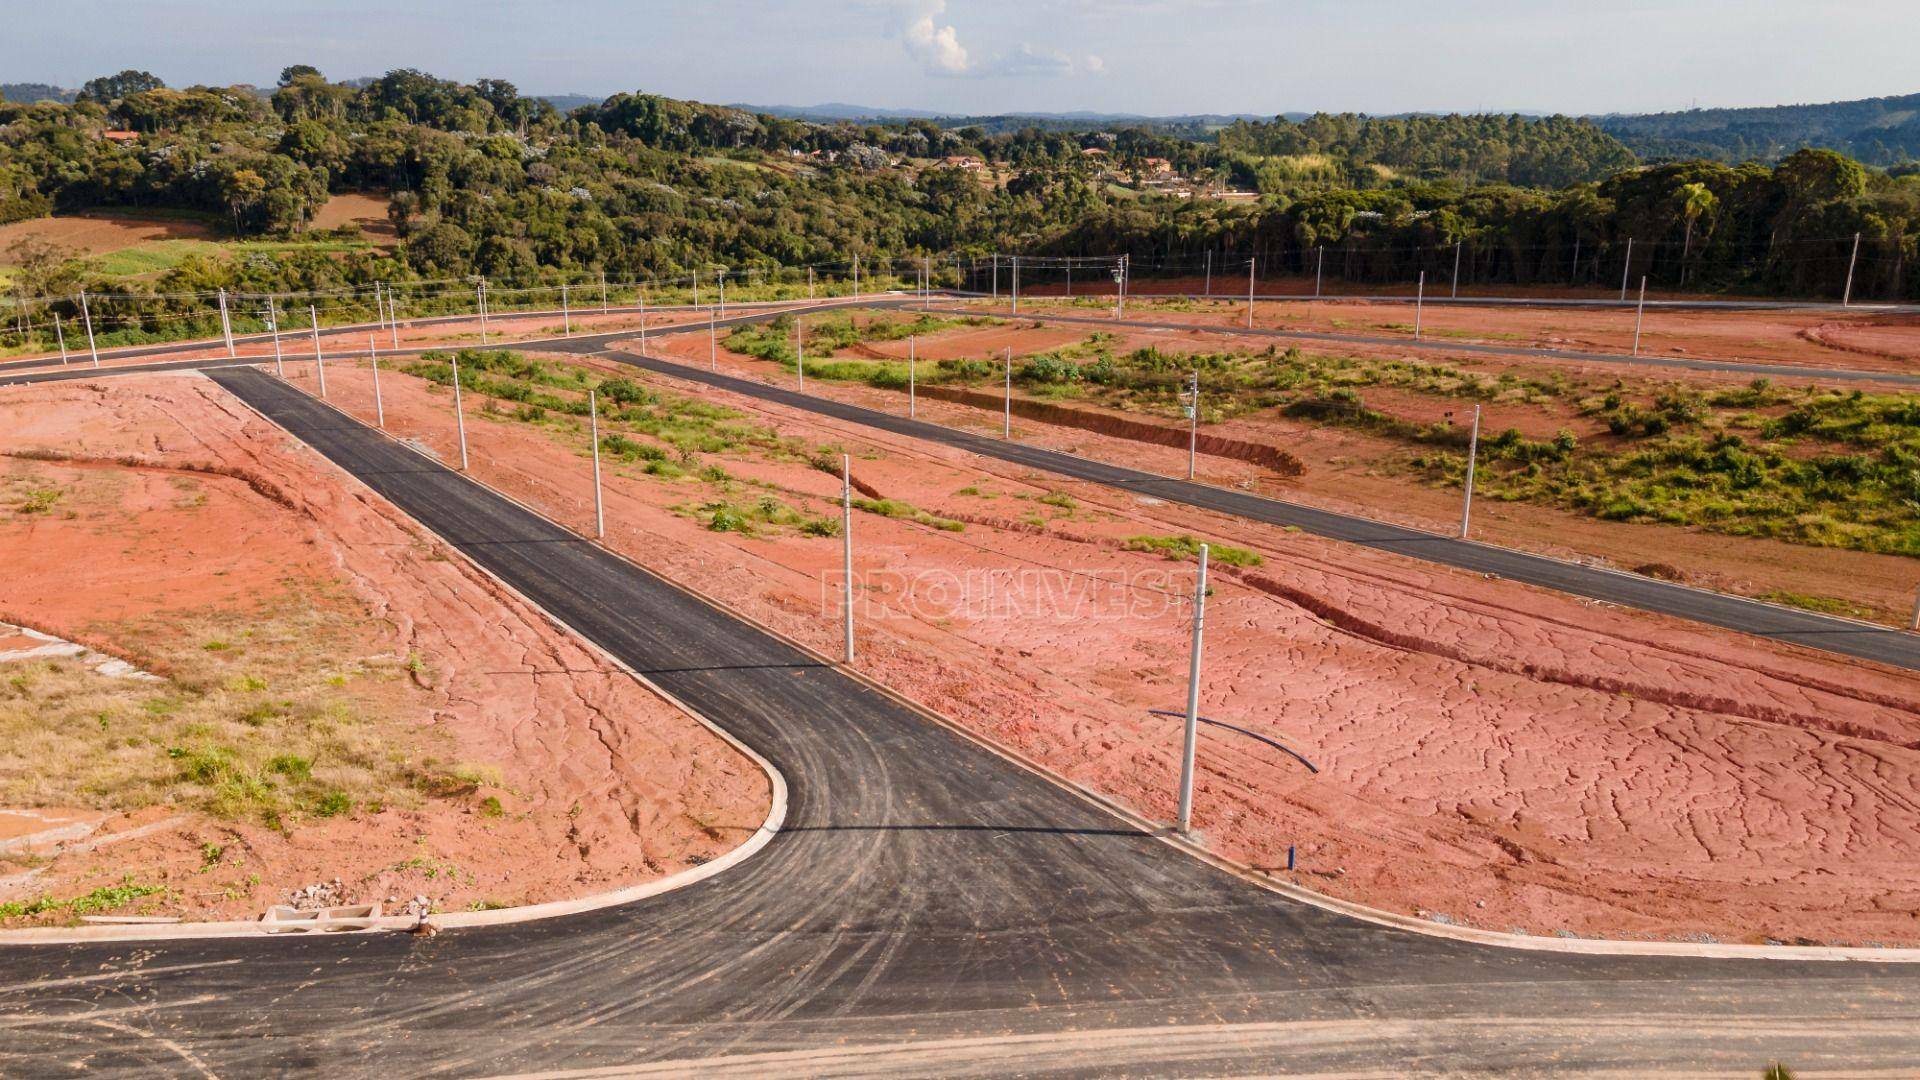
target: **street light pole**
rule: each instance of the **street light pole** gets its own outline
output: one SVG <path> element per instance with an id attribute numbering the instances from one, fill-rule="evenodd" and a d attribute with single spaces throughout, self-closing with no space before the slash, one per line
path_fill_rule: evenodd
<path id="1" fill-rule="evenodd" d="M 1459 271 L 1460 267 L 1462 247 L 1462 241 L 1456 241 L 1456 255 L 1453 266 L 1451 292 L 1451 298 L 1458 299 Z"/>
<path id="2" fill-rule="evenodd" d="M 1640 353 L 1647 285 L 1647 276 L 1643 275 L 1640 283 L 1639 298 L 1636 315 L 1636 322 L 1632 352 L 1633 357 L 1638 357 Z"/>
<path id="3" fill-rule="evenodd" d="M 1199 388 L 1199 372 L 1196 368 L 1190 376 L 1188 409 L 1190 424 L 1189 455 L 1189 467 L 1187 478 L 1190 482 L 1196 478 L 1197 460 L 1197 425 L 1200 395 Z"/>
<path id="4" fill-rule="evenodd" d="M 1425 271 L 1419 273 L 1416 301 L 1416 320 L 1414 328 L 1414 338 L 1417 342 L 1422 336 L 1422 331 Z"/>
<path id="5" fill-rule="evenodd" d="M 1316 245 L 1316 273 L 1315 298 L 1319 299 L 1322 295 L 1322 290 L 1324 263 L 1324 250 L 1322 246 Z"/>
<path id="6" fill-rule="evenodd" d="M 86 292 L 82 290 L 79 295 L 83 313 L 83 320 L 93 367 L 97 369 L 101 366 L 98 354 L 95 336 L 90 314 L 90 309 Z"/>
<path id="7" fill-rule="evenodd" d="M 1631 262 L 1634 243 L 1634 238 L 1630 237 L 1627 245 L 1623 267 L 1623 272 L 1620 301 L 1626 303 L 1630 274 Z"/>
<path id="8" fill-rule="evenodd" d="M 717 326 L 713 312 L 709 310 L 710 350 L 710 370 L 717 370 Z"/>
<path id="9" fill-rule="evenodd" d="M 804 389 L 804 353 L 803 320 L 796 316 L 795 323 L 796 371 L 798 388 Z"/>
<path id="10" fill-rule="evenodd" d="M 460 459 L 460 471 L 465 472 L 470 468 L 462 402 L 459 366 L 457 354 L 452 359 L 452 383 L 454 399 L 453 406 L 458 436 Z"/>
<path id="11" fill-rule="evenodd" d="M 850 665 L 854 662 L 855 650 L 854 617 L 854 585 L 851 530 L 852 516 L 850 456 L 843 454 L 843 561 L 844 663 Z"/>
<path id="12" fill-rule="evenodd" d="M 269 299 L 268 320 L 272 334 L 277 375 L 284 380 L 285 376 L 279 324 L 277 312 L 271 295 Z"/>
<path id="13" fill-rule="evenodd" d="M 601 459 L 597 420 L 597 393 L 590 389 L 589 394 L 590 420 L 596 525 L 596 538 L 603 539 L 605 534 Z"/>
<path id="14" fill-rule="evenodd" d="M 323 359 L 317 317 L 317 311 L 315 305 L 310 305 L 309 309 L 316 373 L 321 385 L 323 399 L 325 395 L 324 388 Z"/>
<path id="15" fill-rule="evenodd" d="M 1851 305 L 1851 296 L 1861 241 L 1861 233 L 1856 232 L 1854 239 L 1845 288 L 1843 295 L 1843 308 Z"/>
<path id="16" fill-rule="evenodd" d="M 58 313 L 54 313 L 57 341 L 63 366 L 67 365 L 69 361 L 67 348 L 64 339 L 64 331 L 61 319 Z"/>
<path id="17" fill-rule="evenodd" d="M 1470 442 L 1469 459 L 1465 481 L 1465 486 L 1459 537 L 1465 539 L 1469 536 L 1471 508 L 1474 489 L 1477 460 L 1477 445 L 1481 414 L 1481 406 L 1476 405 Z"/>
<path id="18" fill-rule="evenodd" d="M 1257 255 L 1250 257 L 1248 267 L 1249 271 L 1248 286 L 1247 326 L 1251 330 L 1254 325 L 1255 279 L 1257 260 Z"/>
<path id="19" fill-rule="evenodd" d="M 1017 315 L 1019 311 L 1019 255 L 1012 255 L 1011 302 L 1011 309 L 1013 314 Z"/>
<path id="20" fill-rule="evenodd" d="M 1205 609 L 1209 556 L 1209 546 L 1201 543 L 1195 592 L 1190 653 L 1189 681 L 1180 776 L 1177 828 L 1182 835 L 1190 834 L 1192 811 L 1198 720 L 1199 677 L 1202 660 Z"/>
<path id="21" fill-rule="evenodd" d="M 218 292 L 219 310 L 227 353 L 228 357 L 234 357 L 236 353 L 231 329 L 225 289 L 221 288 Z"/>
<path id="22" fill-rule="evenodd" d="M 383 401 L 381 392 L 376 342 L 376 338 L 370 335 L 369 342 L 369 355 L 372 374 L 372 381 L 374 400 L 376 411 L 376 424 L 379 429 L 385 430 Z"/>
<path id="23" fill-rule="evenodd" d="M 563 337 L 571 337 L 570 316 L 570 309 L 568 291 L 568 287 L 565 283 L 561 286 L 563 313 Z"/>

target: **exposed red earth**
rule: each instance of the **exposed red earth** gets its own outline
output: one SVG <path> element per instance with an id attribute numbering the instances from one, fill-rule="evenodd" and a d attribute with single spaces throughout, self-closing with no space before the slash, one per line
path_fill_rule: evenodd
<path id="1" fill-rule="evenodd" d="M 0 472 L 64 494 L 53 513 L 0 510 L 0 617 L 145 663 L 203 648 L 185 633 L 200 625 L 266 626 L 288 599 L 326 615 L 352 649 L 310 659 L 338 676 L 335 715 L 354 717 L 350 734 L 424 770 L 469 777 L 444 788 L 331 817 L 298 813 L 277 830 L 257 819 L 216 817 L 187 805 L 118 809 L 115 792 L 99 792 L 96 829 L 79 838 L 7 845 L 0 866 L 0 901 L 66 897 L 131 880 L 165 889 L 124 910 L 195 918 L 250 918 L 308 883 L 341 880 L 340 902 L 407 900 L 422 893 L 440 910 L 568 898 L 635 884 L 705 861 L 745 841 L 766 817 L 770 789 L 761 769 L 710 731 L 649 691 L 288 436 L 197 375 L 182 373 L 0 389 Z M 216 658 L 233 670 L 228 684 L 199 691 L 163 686 L 155 696 L 205 693 L 239 711 L 284 689 L 235 681 L 305 642 L 254 643 L 239 635 Z M 48 751 L 26 740 L 0 752 L 0 782 L 29 791 Z M 15 805 L 0 810 L 0 840 L 25 838 L 54 807 Z M 168 755 L 142 741 L 139 717 L 112 717 L 130 737 L 116 753 L 149 755 L 163 782 L 173 779 Z M 242 745 L 259 733 L 219 715 L 191 736 Z M 0 666 L 0 676 L 40 677 L 22 663 Z M 311 767 L 323 777 L 331 764 L 318 756 Z"/>
<path id="2" fill-rule="evenodd" d="M 1260 745 L 1210 731 L 1202 739 L 1196 825 L 1213 849 L 1258 868 L 1282 868 L 1290 844 L 1300 853 L 1293 880 L 1326 893 L 1469 925 L 1550 934 L 1896 943 L 1920 942 L 1920 686 L 1911 675 L 1461 573 L 1043 475 L 667 379 L 647 384 L 728 406 L 806 447 L 845 447 L 860 488 L 966 525 L 958 533 L 864 512 L 854 517 L 861 671 L 1066 777 L 1164 821 L 1172 815 L 1179 724 L 1146 714 L 1183 699 L 1192 564 L 1124 548 L 1128 536 L 1190 534 L 1260 552 L 1260 567 L 1216 566 L 1201 710 L 1286 741 L 1322 767 L 1317 777 Z M 838 653 L 838 539 L 773 528 L 751 536 L 709 528 L 710 505 L 770 498 L 809 515 L 836 517 L 839 480 L 793 456 L 739 449 L 699 455 L 673 480 L 607 463 L 608 543 L 617 550 L 831 656 Z M 519 421 L 468 396 L 470 452 L 476 478 L 579 528 L 593 520 L 586 436 L 571 418 Z M 384 383 L 388 428 L 446 460 L 454 455 L 449 393 L 414 378 Z M 343 370 L 329 381 L 333 400 L 365 419 L 372 411 L 366 372 Z M 1141 449 L 1134 463 L 1153 469 L 1176 452 Z M 725 482 L 697 476 L 709 464 L 725 468 Z"/>
<path id="3" fill-rule="evenodd" d="M 1642 352 L 1651 355 L 1910 373 L 1920 367 L 1920 316 L 1825 310 L 1752 311 L 1699 309 L 1671 310 L 1649 307 L 1641 331 Z M 1421 312 L 1421 330 L 1430 341 L 1621 353 L 1632 352 L 1637 315 L 1633 308 L 1531 307 L 1431 303 Z M 1261 328 L 1406 338 L 1409 348 L 1418 348 L 1413 339 L 1414 307 L 1410 289 L 1404 305 L 1338 300 L 1256 302 L 1254 326 Z M 1211 300 L 1171 301 L 1142 297 L 1126 306 L 1126 318 L 1206 326 L 1245 326 L 1246 301 L 1224 297 Z M 1058 313 L 1097 317 L 1112 311 L 1110 301 L 1093 305 L 1022 295 L 1021 314 Z M 999 302 L 977 301 L 968 305 L 1002 314 L 1011 311 L 1004 296 Z M 1458 354 L 1433 353 L 1453 361 Z"/>
<path id="4" fill-rule="evenodd" d="M 1843 599 L 1865 617 L 1904 624 L 1913 605 L 1916 573 L 1913 561 L 1903 557 L 1713 533 L 1668 525 L 1609 521 L 1534 504 L 1480 499 L 1474 507 L 1474 536 L 1492 543 L 1631 570 L 1647 567 L 1694 584 L 1754 597 L 1783 593 Z M 1403 449 L 1375 435 L 1297 422 L 1268 410 L 1203 425 L 1202 432 L 1211 438 L 1268 448 L 1304 463 L 1302 475 L 1286 475 L 1239 460 L 1203 453 L 1199 460 L 1200 479 L 1291 501 L 1444 533 L 1458 529 L 1461 492 L 1457 488 L 1429 486 L 1379 468 L 1378 461 Z M 1176 421 L 1079 402 L 1059 402 L 1083 415 L 1077 427 L 1026 423 L 1023 438 L 1048 447 L 1175 476 L 1186 474 L 1186 449 L 1111 437 L 1123 426 L 1154 422 L 1180 434 Z M 1099 327 L 1027 324 L 949 329 L 918 340 L 913 349 L 923 359 L 991 357 L 1010 347 L 1017 358 L 1083 339 Z M 1561 407 L 1495 402 L 1485 407 L 1484 431 L 1514 426 L 1535 437 L 1549 437 L 1564 426 L 1584 440 L 1600 432 L 1596 421 Z M 1246 349 L 1246 339 L 1197 327 L 1191 330 L 1118 329 L 1111 347 L 1119 353 L 1150 346 L 1171 354 Z M 1599 364 L 1546 364 L 1515 359 L 1446 357 L 1441 362 L 1465 370 L 1533 378 L 1552 371 L 1605 384 L 1621 373 Z M 919 399 L 918 417 L 993 435 L 1001 431 L 1000 409 L 949 405 L 930 394 Z M 811 379 L 808 392 L 896 413 L 906 413 L 905 394 L 858 384 Z M 1368 406 L 1418 421 L 1437 420 L 1447 407 L 1439 399 L 1384 387 L 1366 389 Z M 775 364 L 720 349 L 717 364 L 731 373 L 791 386 L 792 373 Z M 654 352 L 695 366 L 710 363 L 706 340 L 666 338 L 650 346 Z M 863 342 L 857 354 L 905 361 L 910 347 L 907 341 Z M 1419 356 L 1410 349 L 1340 347 L 1339 354 L 1399 358 Z M 1727 380 L 1703 373 L 1680 373 L 1687 382 L 1724 385 Z M 1465 424 L 1470 407 L 1454 403 L 1455 421 Z M 979 392 L 992 399 L 1000 389 L 984 386 Z"/>

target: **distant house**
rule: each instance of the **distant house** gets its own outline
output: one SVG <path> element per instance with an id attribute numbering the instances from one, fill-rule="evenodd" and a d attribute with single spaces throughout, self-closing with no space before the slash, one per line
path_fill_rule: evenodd
<path id="1" fill-rule="evenodd" d="M 1088 147 L 1081 150 L 1082 156 L 1093 157 L 1105 157 L 1109 156 L 1107 150 L 1097 147 Z"/>
<path id="2" fill-rule="evenodd" d="M 1173 172 L 1172 164 L 1169 159 L 1158 157 L 1150 157 L 1143 160 L 1142 166 L 1145 172 L 1152 175 L 1167 175 Z"/>
<path id="3" fill-rule="evenodd" d="M 980 159 L 964 156 L 954 155 L 942 158 L 939 163 L 942 167 L 969 171 L 978 170 L 984 167 L 984 163 Z"/>
<path id="4" fill-rule="evenodd" d="M 139 137 L 138 133 L 132 130 L 116 129 L 107 129 L 102 131 L 101 136 L 102 140 L 120 144 L 130 144 L 138 141 Z"/>

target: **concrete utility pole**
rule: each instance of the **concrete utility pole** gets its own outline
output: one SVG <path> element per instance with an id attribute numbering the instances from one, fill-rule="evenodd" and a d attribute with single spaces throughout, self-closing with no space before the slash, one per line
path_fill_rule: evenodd
<path id="1" fill-rule="evenodd" d="M 1210 249 L 1205 252 L 1205 275 L 1204 282 L 1203 297 L 1210 298 L 1211 294 L 1212 253 Z"/>
<path id="2" fill-rule="evenodd" d="M 383 299 L 383 283 L 376 280 L 374 293 L 376 330 L 386 329 L 386 311 Z"/>
<path id="3" fill-rule="evenodd" d="M 1920 592 L 1917 592 L 1909 627 L 1910 631 L 1920 631 Z"/>
<path id="4" fill-rule="evenodd" d="M 322 394 L 324 398 L 323 358 L 322 354 L 316 308 L 310 304 L 309 311 L 315 362 L 317 375 L 321 379 Z"/>
<path id="5" fill-rule="evenodd" d="M 1189 467 L 1187 478 L 1190 482 L 1196 478 L 1197 462 L 1197 427 L 1200 397 L 1199 386 L 1199 372 L 1196 368 L 1191 374 L 1189 386 L 1187 407 L 1190 424 L 1189 455 Z"/>
<path id="6" fill-rule="evenodd" d="M 644 286 L 638 292 L 639 321 L 640 321 L 638 341 L 641 354 L 645 356 L 646 348 L 647 316 Z"/>
<path id="7" fill-rule="evenodd" d="M 1641 278 L 1632 353 L 1633 357 L 1638 357 L 1640 353 L 1647 285 L 1647 276 L 1643 275 Z"/>
<path id="8" fill-rule="evenodd" d="M 855 254 L 852 261 L 853 283 L 853 295 L 857 297 L 860 293 L 860 260 L 859 255 Z"/>
<path id="9" fill-rule="evenodd" d="M 716 272 L 718 295 L 718 312 L 722 317 L 725 313 L 725 283 L 727 271 L 723 268 Z"/>
<path id="10" fill-rule="evenodd" d="M 1183 836 L 1191 833 L 1191 826 L 1198 718 L 1199 677 L 1203 652 L 1204 623 L 1209 557 L 1209 545 L 1201 543 L 1194 598 L 1187 707 L 1185 717 L 1179 791 L 1177 829 Z"/>
<path id="11" fill-rule="evenodd" d="M 910 419 L 916 418 L 917 410 L 917 390 L 916 383 L 917 351 L 917 337 L 910 337 L 909 342 L 909 415 Z"/>
<path id="12" fill-rule="evenodd" d="M 63 366 L 67 365 L 69 361 L 67 348 L 64 339 L 64 331 L 60 316 L 55 312 L 54 317 L 57 340 Z"/>
<path id="13" fill-rule="evenodd" d="M 795 321 L 796 373 L 798 388 L 804 389 L 804 353 L 803 320 L 796 316 Z"/>
<path id="14" fill-rule="evenodd" d="M 1856 231 L 1854 239 L 1843 297 L 1843 307 L 1850 306 L 1856 266 L 1860 249 L 1862 234 Z"/>
<path id="15" fill-rule="evenodd" d="M 1011 439 L 1011 349 L 1007 348 L 1005 355 L 1005 380 L 1003 426 L 1003 438 Z"/>
<path id="16" fill-rule="evenodd" d="M 1119 318 L 1124 318 L 1124 307 L 1130 282 L 1130 254 L 1122 254 L 1121 259 L 1121 273 L 1118 291 L 1118 305 L 1117 310 Z"/>
<path id="17" fill-rule="evenodd" d="M 1634 243 L 1634 239 L 1630 237 L 1627 245 L 1624 264 L 1620 299 L 1622 303 L 1626 303 L 1629 282 L 1632 254 Z"/>
<path id="18" fill-rule="evenodd" d="M 228 357 L 232 357 L 236 355 L 229 317 L 225 289 L 221 288 L 218 292 L 219 311 L 222 325 L 222 329 Z"/>
<path id="19" fill-rule="evenodd" d="M 1481 406 L 1476 405 L 1470 442 L 1469 460 L 1467 469 L 1459 537 L 1465 539 L 1469 536 L 1471 508 L 1474 489 L 1477 460 L 1477 445 L 1481 414 Z"/>
<path id="20" fill-rule="evenodd" d="M 316 371 L 319 393 L 322 400 L 326 400 L 328 396 L 324 371 L 324 363 L 323 359 L 316 357 Z"/>
<path id="21" fill-rule="evenodd" d="M 376 337 L 370 336 L 369 341 L 369 355 L 372 374 L 373 393 L 376 412 L 376 424 L 379 429 L 385 430 L 383 401 L 380 384 L 376 341 Z"/>
<path id="22" fill-rule="evenodd" d="M 460 459 L 460 471 L 465 472 L 469 469 L 469 459 L 462 404 L 460 376 L 457 354 L 452 359 L 453 410 L 456 422 Z"/>
<path id="23" fill-rule="evenodd" d="M 1458 298 L 1459 271 L 1461 262 L 1462 242 L 1456 241 L 1456 253 L 1453 268 L 1452 277 L 1451 296 L 1454 300 Z"/>
<path id="24" fill-rule="evenodd" d="M 387 320 L 391 347 L 397 350 L 399 346 L 397 335 L 397 298 L 393 289 L 389 287 L 386 291 Z"/>
<path id="25" fill-rule="evenodd" d="M 1417 342 L 1422 336 L 1423 314 L 1425 270 L 1419 272 L 1416 300 L 1416 319 L 1414 329 L 1414 338 Z"/>
<path id="26" fill-rule="evenodd" d="M 269 306 L 267 314 L 269 326 L 272 334 L 277 375 L 284 380 L 285 376 L 283 356 L 277 312 L 273 299 L 269 296 Z"/>
<path id="27" fill-rule="evenodd" d="M 1011 300 L 1011 307 L 1012 313 L 1017 315 L 1019 310 L 1019 255 L 1012 255 Z"/>
<path id="28" fill-rule="evenodd" d="M 710 370 L 717 370 L 717 326 L 713 312 L 709 310 L 710 350 Z"/>
<path id="29" fill-rule="evenodd" d="M 483 279 L 476 287 L 476 308 L 480 322 L 481 344 L 487 344 L 487 314 L 485 296 L 485 284 Z"/>
<path id="30" fill-rule="evenodd" d="M 999 258 L 996 252 L 991 258 L 991 275 L 992 285 L 991 298 L 996 302 L 998 298 L 998 264 Z"/>
<path id="31" fill-rule="evenodd" d="M 1578 271 L 1581 242 L 1581 238 L 1576 235 L 1569 281 L 1570 288 L 1577 285 Z"/>
<path id="32" fill-rule="evenodd" d="M 592 456 L 596 526 L 596 539 L 603 539 L 605 534 L 603 490 L 602 492 L 602 471 L 597 420 L 597 396 L 595 391 L 590 389 L 589 395 L 591 452 Z"/>
<path id="33" fill-rule="evenodd" d="M 700 306 L 700 296 L 697 266 L 692 272 L 693 304 L 696 308 Z"/>
<path id="34" fill-rule="evenodd" d="M 607 313 L 609 308 L 608 301 L 608 289 L 604 270 L 598 272 L 599 283 L 602 299 L 602 311 L 603 315 Z"/>
<path id="35" fill-rule="evenodd" d="M 850 456 L 843 453 L 843 559 L 844 663 L 850 665 L 854 662 L 855 650 L 854 615 L 854 587 L 851 528 L 852 516 Z"/>
<path id="36" fill-rule="evenodd" d="M 80 303 L 82 307 L 84 324 L 93 368 L 99 368 L 100 364 L 93 326 L 86 292 L 83 289 L 79 295 Z"/>
<path id="37" fill-rule="evenodd" d="M 1322 294 L 1322 288 L 1324 264 L 1324 250 L 1322 246 L 1316 245 L 1316 271 L 1315 298 L 1319 299 Z"/>
<path id="38" fill-rule="evenodd" d="M 815 271 L 810 265 L 807 269 L 808 277 L 808 298 L 811 302 L 815 297 Z"/>
<path id="39" fill-rule="evenodd" d="M 1257 255 L 1249 258 L 1248 271 L 1249 271 L 1248 284 L 1247 318 L 1246 323 L 1248 329 L 1252 329 L 1254 325 L 1255 279 Z"/>
<path id="40" fill-rule="evenodd" d="M 561 285 L 563 316 L 563 337 L 571 337 L 569 297 L 567 285 Z"/>

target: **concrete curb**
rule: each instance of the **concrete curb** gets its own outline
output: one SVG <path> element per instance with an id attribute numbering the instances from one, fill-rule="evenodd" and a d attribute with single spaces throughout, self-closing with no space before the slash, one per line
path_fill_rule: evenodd
<path id="1" fill-rule="evenodd" d="M 431 916 L 428 921 L 436 928 L 445 929 L 506 925 L 565 916 L 626 904 L 681 889 L 721 873 L 745 861 L 767 845 L 784 825 L 789 803 L 788 787 L 783 774 L 767 759 L 720 726 L 565 623 L 510 584 L 472 560 L 335 463 L 316 452 L 325 465 L 382 502 L 467 565 L 532 609 L 556 629 L 591 649 L 642 686 L 720 738 L 763 772 L 769 783 L 769 810 L 765 819 L 747 840 L 707 863 L 653 881 L 588 896 L 485 911 L 450 912 Z M 325 931 L 272 932 L 258 919 L 168 924 L 98 924 L 80 927 L 42 927 L 0 930 L 0 945 L 71 944 L 111 941 L 158 941 L 224 938 L 270 938 L 294 940 L 329 935 Z M 416 927 L 420 920 L 404 916 L 385 916 L 366 922 L 366 930 L 406 931 Z M 276 429 L 280 426 L 235 396 L 234 400 Z M 397 445 L 419 454 L 413 447 L 386 432 L 379 433 Z M 349 419 L 355 419 L 328 402 L 321 402 Z"/>

